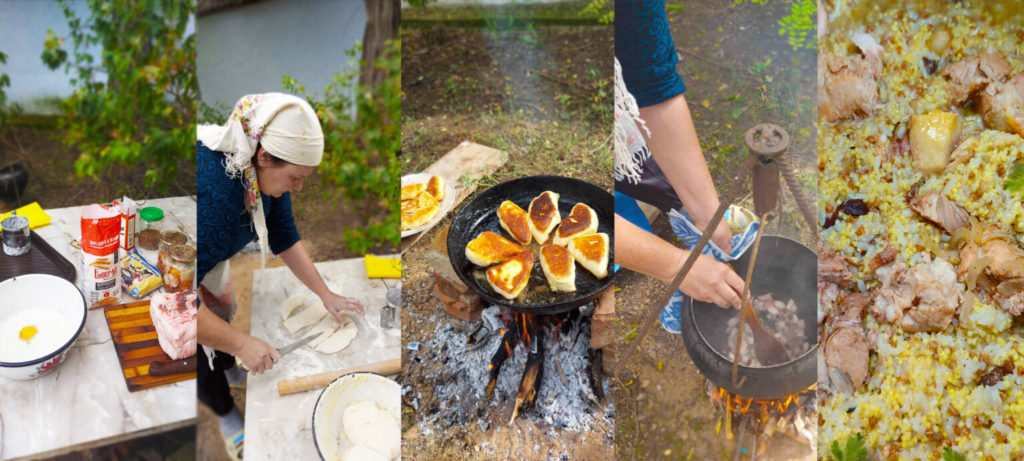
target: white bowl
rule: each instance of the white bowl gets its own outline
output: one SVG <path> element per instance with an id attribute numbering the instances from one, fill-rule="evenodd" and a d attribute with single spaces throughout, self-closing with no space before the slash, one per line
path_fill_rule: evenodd
<path id="1" fill-rule="evenodd" d="M 381 408 L 390 413 L 401 423 L 401 414 L 400 387 L 395 381 L 373 373 L 351 373 L 337 378 L 321 392 L 314 408 L 312 423 L 314 439 L 318 453 L 323 461 L 334 461 L 340 459 L 342 454 L 353 446 L 343 434 L 343 413 L 349 405 L 365 401 L 373 401 Z"/>
<path id="2" fill-rule="evenodd" d="M 25 380 L 35 378 L 50 372 L 62 363 L 84 327 L 87 309 L 83 294 L 74 284 L 62 278 L 45 274 L 28 274 L 5 280 L 0 283 L 0 324 L 10 316 L 25 310 L 45 308 L 56 312 L 51 321 L 54 325 L 58 325 L 66 332 L 54 344 L 61 345 L 40 350 L 37 357 L 15 362 L 4 362 L 0 356 L 0 377 Z"/>

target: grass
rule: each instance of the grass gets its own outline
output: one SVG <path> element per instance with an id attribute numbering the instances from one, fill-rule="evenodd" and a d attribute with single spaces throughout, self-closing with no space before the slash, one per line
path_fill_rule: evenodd
<path id="1" fill-rule="evenodd" d="M 494 173 L 474 181 L 467 178 L 459 179 L 464 183 L 474 182 L 483 187 L 489 187 L 514 178 L 544 174 L 556 174 L 583 179 L 607 189 L 612 187 L 613 160 L 611 154 L 611 136 L 599 129 L 554 121 L 533 121 L 521 112 L 514 113 L 495 112 L 479 115 L 453 115 L 442 122 L 436 119 L 424 120 L 404 120 L 404 135 L 403 152 L 429 152 L 431 155 L 404 155 L 402 168 L 404 172 L 422 171 L 440 156 L 463 140 L 469 140 L 504 151 L 509 157 L 505 165 Z M 439 122 L 452 128 L 437 136 Z"/>
<path id="2" fill-rule="evenodd" d="M 403 25 L 407 22 L 448 21 L 461 21 L 473 23 L 477 23 L 483 18 L 512 18 L 515 25 L 517 21 L 552 22 L 571 20 L 575 22 L 590 22 L 597 26 L 602 15 L 598 12 L 585 11 L 588 1 L 575 1 L 556 4 L 534 5 L 525 4 L 517 5 L 511 8 L 504 6 L 448 6 L 440 7 L 434 6 L 423 8 L 403 8 L 401 12 Z"/>

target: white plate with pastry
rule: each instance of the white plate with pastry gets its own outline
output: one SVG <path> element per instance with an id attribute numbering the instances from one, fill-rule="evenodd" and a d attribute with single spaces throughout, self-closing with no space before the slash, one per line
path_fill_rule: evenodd
<path id="1" fill-rule="evenodd" d="M 442 219 L 454 207 L 455 197 L 454 186 L 448 178 L 430 173 L 418 173 L 402 176 L 401 181 L 401 237 L 404 238 L 430 228 Z"/>

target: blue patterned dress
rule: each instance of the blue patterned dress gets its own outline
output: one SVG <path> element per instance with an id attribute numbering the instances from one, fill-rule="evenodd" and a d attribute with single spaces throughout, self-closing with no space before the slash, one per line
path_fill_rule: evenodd
<path id="1" fill-rule="evenodd" d="M 665 0 L 615 0 L 615 55 L 622 67 L 623 79 L 628 90 L 635 97 L 638 107 L 650 106 L 667 100 L 684 92 L 686 87 L 676 68 L 679 61 L 667 19 Z"/>
<path id="2" fill-rule="evenodd" d="M 231 179 L 227 176 L 224 164 L 225 158 L 223 153 L 210 150 L 202 142 L 197 142 L 197 231 L 198 243 L 197 268 L 200 284 L 208 272 L 221 262 L 230 258 L 255 239 L 256 233 L 250 216 L 245 207 L 245 190 L 240 179 Z M 262 200 L 267 223 L 269 245 L 272 252 L 278 254 L 292 247 L 300 238 L 293 221 L 290 199 L 290 194 L 286 192 L 279 198 L 263 195 Z"/>

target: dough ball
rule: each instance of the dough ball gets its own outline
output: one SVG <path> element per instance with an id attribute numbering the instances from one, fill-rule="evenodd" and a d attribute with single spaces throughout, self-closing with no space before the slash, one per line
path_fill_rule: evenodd
<path id="1" fill-rule="evenodd" d="M 344 433 L 354 445 L 364 445 L 373 450 L 384 455 L 388 459 L 392 459 L 400 455 L 401 447 L 400 425 L 397 419 L 371 401 L 362 401 L 348 406 L 345 410 L 343 416 Z"/>
<path id="2" fill-rule="evenodd" d="M 341 461 L 390 461 L 387 457 L 371 449 L 364 445 L 355 445 L 342 456 Z"/>

